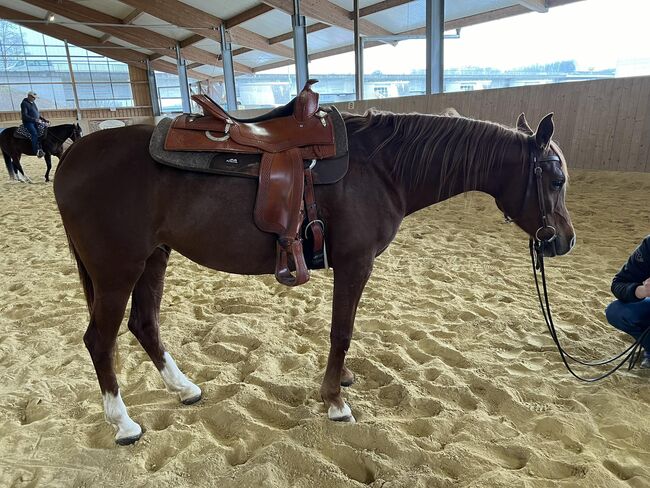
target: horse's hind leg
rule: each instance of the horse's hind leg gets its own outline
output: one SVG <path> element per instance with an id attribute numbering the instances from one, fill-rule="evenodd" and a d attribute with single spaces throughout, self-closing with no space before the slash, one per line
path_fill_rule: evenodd
<path id="1" fill-rule="evenodd" d="M 16 175 L 20 181 L 31 183 L 32 181 L 25 173 L 20 162 L 21 157 L 19 153 L 12 155 L 12 159 Z"/>
<path id="2" fill-rule="evenodd" d="M 170 354 L 166 352 L 159 333 L 159 315 L 164 283 L 164 277 L 170 250 L 165 247 L 158 247 L 148 259 L 143 273 L 137 282 L 132 294 L 131 311 L 128 326 L 150 357 L 159 371 L 168 390 L 177 393 L 184 404 L 191 404 L 201 400 L 201 389 L 189 380 L 179 369 Z"/>
<path id="3" fill-rule="evenodd" d="M 120 393 L 113 365 L 113 360 L 118 330 L 126 308 L 132 283 L 138 278 L 136 273 L 132 281 L 117 283 L 107 287 L 98 286 L 93 280 L 94 292 L 90 323 L 84 337 L 84 342 L 89 352 L 96 371 L 102 395 L 106 420 L 117 429 L 115 438 L 117 443 L 123 445 L 132 443 L 139 439 L 142 434 L 142 428 L 129 417 Z M 117 276 L 118 270 L 114 270 Z"/>

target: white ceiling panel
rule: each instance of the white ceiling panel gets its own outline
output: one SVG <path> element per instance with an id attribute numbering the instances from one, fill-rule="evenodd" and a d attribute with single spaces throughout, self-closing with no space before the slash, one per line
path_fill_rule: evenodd
<path id="1" fill-rule="evenodd" d="M 354 35 L 352 31 L 337 27 L 329 27 L 329 28 L 308 34 L 307 42 L 308 52 L 311 54 L 325 50 L 355 43 L 354 42 Z"/>
<path id="2" fill-rule="evenodd" d="M 236 15 L 260 4 L 260 1 L 252 0 L 239 0 L 235 1 L 229 0 L 181 0 L 185 3 L 205 12 L 223 19 L 228 19 Z"/>
<path id="3" fill-rule="evenodd" d="M 118 18 L 122 19 L 131 13 L 134 9 L 127 5 L 115 0 L 72 0 L 84 6 Z"/>
<path id="4" fill-rule="evenodd" d="M 292 31 L 292 27 L 291 16 L 278 10 L 273 10 L 255 18 L 240 24 L 240 26 L 268 38 L 274 37 Z M 314 21 L 308 21 L 307 24 L 310 25 L 314 23 Z"/>
<path id="5" fill-rule="evenodd" d="M 172 25 L 148 14 L 143 14 L 133 22 L 133 25 L 143 26 L 150 30 L 171 38 L 178 40 L 183 40 L 194 33 L 186 29 L 180 28 Z"/>
<path id="6" fill-rule="evenodd" d="M 253 50 L 237 56 L 233 59 L 238 62 L 252 67 L 257 66 L 273 63 L 286 60 L 286 58 L 272 54 L 256 50 Z"/>
<path id="7" fill-rule="evenodd" d="M 206 74 L 210 77 L 223 75 L 223 69 L 219 67 L 213 66 L 209 66 L 205 65 L 194 69 L 194 71 L 195 71 Z"/>

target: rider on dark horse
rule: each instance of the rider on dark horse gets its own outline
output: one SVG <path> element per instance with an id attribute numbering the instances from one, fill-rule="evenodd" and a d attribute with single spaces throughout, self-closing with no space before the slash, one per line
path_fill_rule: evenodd
<path id="1" fill-rule="evenodd" d="M 30 133 L 32 146 L 34 153 L 38 158 L 42 158 L 44 156 L 44 152 L 40 147 L 40 143 L 38 135 L 38 125 L 41 123 L 49 124 L 48 120 L 41 116 L 35 102 L 37 95 L 34 91 L 29 91 L 26 98 L 21 103 L 21 112 L 22 122 L 24 126 Z"/>

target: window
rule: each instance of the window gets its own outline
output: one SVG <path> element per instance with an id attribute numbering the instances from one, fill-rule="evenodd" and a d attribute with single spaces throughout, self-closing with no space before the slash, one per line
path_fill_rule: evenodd
<path id="1" fill-rule="evenodd" d="M 33 90 L 39 94 L 38 105 L 40 109 L 69 109 L 75 107 L 71 73 L 63 42 L 7 21 L 0 21 L 0 94 L 4 94 L 0 106 L 1 111 L 18 111 L 27 91 Z M 109 59 L 73 45 L 69 45 L 72 69 L 74 75 L 81 108 L 125 107 L 134 105 L 127 65 L 123 63 Z"/>

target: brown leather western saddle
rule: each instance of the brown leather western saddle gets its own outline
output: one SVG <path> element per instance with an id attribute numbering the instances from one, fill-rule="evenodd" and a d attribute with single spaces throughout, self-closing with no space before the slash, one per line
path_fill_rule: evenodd
<path id="1" fill-rule="evenodd" d="M 307 218 L 305 229 L 310 231 L 313 239 L 312 267 L 328 267 L 323 222 L 318 219 L 313 187 L 314 177 L 312 170 L 317 161 L 334 157 L 338 154 L 332 113 L 320 108 L 318 102 L 319 95 L 310 88 L 318 80 L 309 80 L 299 95 L 288 104 L 259 117 L 243 120 L 232 117 L 207 95 L 193 95 L 192 99 L 202 107 L 205 115 L 183 114 L 174 119 L 164 140 L 164 150 L 219 153 L 217 156 L 230 156 L 224 160 L 231 165 L 223 171 L 216 170 L 211 172 L 251 177 L 251 165 L 244 164 L 241 170 L 231 168 L 250 155 L 261 155 L 258 174 L 258 190 L 254 211 L 254 221 L 260 230 L 278 235 L 275 277 L 280 283 L 290 286 L 303 285 L 309 278 L 309 270 L 305 262 L 300 231 L 306 212 Z M 341 178 L 347 169 L 347 139 L 345 167 L 336 177 Z"/>

